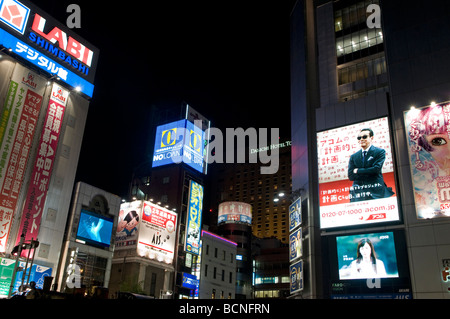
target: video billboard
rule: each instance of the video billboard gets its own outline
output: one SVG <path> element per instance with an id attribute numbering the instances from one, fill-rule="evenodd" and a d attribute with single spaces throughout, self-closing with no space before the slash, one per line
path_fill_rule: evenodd
<path id="1" fill-rule="evenodd" d="M 350 226 L 359 226 L 383 222 L 399 221 L 399 214 L 394 173 L 394 165 L 392 155 L 390 132 L 388 118 L 382 118 L 358 123 L 317 133 L 318 154 L 319 187 L 320 209 L 320 224 L 322 229 Z"/>
<path id="2" fill-rule="evenodd" d="M 427 219 L 439 217 L 450 217 L 450 152 L 447 150 L 450 142 L 450 103 L 443 104 L 434 104 L 418 109 L 412 109 L 404 113 L 406 135 L 408 148 L 417 218 L 422 219 Z"/>
<path id="3" fill-rule="evenodd" d="M 113 227 L 114 222 L 112 218 L 111 218 L 82 209 L 80 215 L 76 238 L 78 242 L 86 243 L 94 246 L 105 247 L 110 247 L 111 243 L 111 238 Z"/>
<path id="4" fill-rule="evenodd" d="M 342 235 L 333 235 L 325 236 L 322 243 L 323 259 L 323 277 L 328 286 L 330 298 L 335 299 L 407 299 L 412 298 L 411 284 L 405 234 L 404 230 L 395 229 L 386 231 L 374 232 L 361 232 Z"/>
<path id="5" fill-rule="evenodd" d="M 347 279 L 382 278 L 399 277 L 398 272 L 397 261 L 394 238 L 393 232 L 385 232 L 383 233 L 362 234 L 345 236 L 340 236 L 336 238 L 337 252 L 339 272 L 339 279 Z"/>
<path id="6" fill-rule="evenodd" d="M 178 121 L 158 126 L 156 132 L 155 142 L 152 167 L 157 167 L 170 164 L 177 164 L 182 162 L 203 174 L 205 165 L 204 160 L 205 135 L 201 128 L 196 126 L 188 120 L 183 119 Z"/>

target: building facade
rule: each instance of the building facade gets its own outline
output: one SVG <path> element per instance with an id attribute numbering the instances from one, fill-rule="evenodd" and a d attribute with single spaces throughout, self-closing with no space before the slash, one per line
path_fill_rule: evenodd
<path id="1" fill-rule="evenodd" d="M 236 256 L 237 254 L 236 243 L 210 232 L 202 230 L 202 240 L 201 261 L 197 277 L 199 278 L 198 299 L 235 299 L 236 289 Z"/>
<path id="2" fill-rule="evenodd" d="M 12 250 L 20 241 L 22 234 L 25 241 L 38 240 L 39 244 L 34 253 L 34 263 L 51 269 L 51 276 L 54 278 L 60 266 L 60 256 L 63 245 L 65 228 L 69 211 L 78 161 L 90 100 L 93 95 L 95 71 L 98 58 L 98 49 L 49 16 L 39 8 L 27 1 L 17 1 L 12 3 L 2 2 L 0 10 L 13 10 L 14 15 L 3 14 L 0 20 L 0 99 L 2 119 L 1 129 L 2 149 L 1 178 L 2 192 L 0 257 L 9 257 Z M 73 46 L 85 49 L 86 56 L 74 54 Z M 51 31 L 63 33 L 65 38 L 54 39 Z M 70 43 L 70 47 L 64 47 L 63 41 Z M 66 62 L 72 59 L 77 62 L 70 64 Z"/>
<path id="3" fill-rule="evenodd" d="M 82 288 L 88 295 L 94 287 L 108 288 L 111 272 L 112 261 L 115 244 L 115 236 L 121 200 L 118 196 L 92 186 L 82 182 L 77 182 L 72 200 L 71 211 L 67 224 L 67 230 L 61 256 L 60 267 L 55 279 L 55 284 L 64 292 L 73 292 L 73 288 Z"/>
<path id="4" fill-rule="evenodd" d="M 420 125 L 433 125 L 432 119 L 418 116 L 428 110 L 445 115 L 450 84 L 446 75 L 449 62 L 445 57 L 448 52 L 447 36 L 448 5 L 440 1 L 420 2 L 413 6 L 403 1 L 306 1 L 297 1 L 292 13 L 291 26 L 291 64 L 292 166 L 293 190 L 300 190 L 304 208 L 302 230 L 310 235 L 303 242 L 305 267 L 304 289 L 291 297 L 325 298 L 448 298 L 448 280 L 445 274 L 449 253 L 449 221 L 445 203 L 439 195 L 446 190 L 435 181 L 444 181 L 447 175 L 439 157 L 423 160 L 424 152 L 433 151 L 423 143 L 430 133 L 424 132 Z M 390 196 L 375 199 L 376 187 L 385 187 L 379 182 L 364 187 L 364 193 L 355 193 L 360 186 L 350 181 L 359 169 L 350 171 L 350 157 L 364 146 L 363 139 L 372 140 L 372 145 L 385 150 L 381 173 Z M 350 246 L 362 241 L 363 237 L 370 240 L 380 260 L 384 257 L 385 275 L 380 275 L 381 267 L 375 267 L 377 275 L 357 276 L 348 272 L 360 259 L 349 252 Z M 421 168 L 420 163 L 435 167 L 433 173 Z M 436 201 L 431 202 L 424 199 L 422 191 Z M 372 127 L 375 134 L 362 134 Z M 442 119 L 439 125 L 445 125 L 447 121 Z M 426 180 L 426 186 L 419 183 Z"/>

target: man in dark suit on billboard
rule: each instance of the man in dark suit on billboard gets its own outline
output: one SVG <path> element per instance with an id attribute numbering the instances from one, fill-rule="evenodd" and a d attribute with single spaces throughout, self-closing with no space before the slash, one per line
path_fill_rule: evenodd
<path id="1" fill-rule="evenodd" d="M 350 157 L 348 168 L 348 177 L 353 183 L 350 193 L 350 202 L 362 201 L 389 197 L 394 194 L 392 188 L 388 188 L 385 183 L 382 174 L 382 169 L 385 159 L 385 150 L 372 145 L 374 134 L 370 128 L 363 128 L 358 135 L 358 142 L 362 148 Z"/>

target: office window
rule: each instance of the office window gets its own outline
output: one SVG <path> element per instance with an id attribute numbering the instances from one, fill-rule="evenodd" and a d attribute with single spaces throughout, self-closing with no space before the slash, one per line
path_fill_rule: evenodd
<path id="1" fill-rule="evenodd" d="M 366 23 L 368 17 L 371 13 L 367 13 L 367 7 L 371 4 L 379 4 L 379 0 L 365 0 L 344 8 L 335 11 L 335 32 L 337 32 Z"/>
<path id="2" fill-rule="evenodd" d="M 346 55 L 365 49 L 378 45 L 383 43 L 383 35 L 381 29 L 367 29 L 357 31 L 350 34 L 344 35 L 336 38 L 336 53 L 337 57 L 340 57 Z"/>

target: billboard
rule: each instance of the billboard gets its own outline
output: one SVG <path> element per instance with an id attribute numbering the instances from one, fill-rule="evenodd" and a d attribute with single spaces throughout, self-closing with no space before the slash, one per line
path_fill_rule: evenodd
<path id="1" fill-rule="evenodd" d="M 7 298 L 12 281 L 12 277 L 14 272 L 15 262 L 17 262 L 13 259 L 5 258 L 0 258 L 0 298 Z M 30 274 L 29 282 L 33 281 L 36 282 L 36 287 L 42 290 L 44 283 L 44 278 L 52 275 L 52 268 L 47 267 L 38 265 L 34 263 L 31 269 L 27 268 L 27 270 Z M 20 261 L 18 265 L 20 267 L 16 274 L 15 279 L 13 283 L 13 288 L 12 292 L 17 291 L 22 283 L 23 269 L 25 270 L 26 262 Z M 26 283 L 27 279 L 24 279 L 24 283 Z M 28 267 L 31 265 L 28 263 Z"/>
<path id="2" fill-rule="evenodd" d="M 297 259 L 301 257 L 302 257 L 303 253 L 302 238 L 302 229 L 300 228 L 295 231 L 291 233 L 290 234 L 289 240 L 290 252 L 290 262 L 292 262 Z"/>
<path id="3" fill-rule="evenodd" d="M 291 232 L 300 225 L 301 225 L 302 221 L 301 210 L 301 197 L 298 197 L 289 207 L 289 232 Z"/>
<path id="4" fill-rule="evenodd" d="M 111 218 L 82 209 L 80 215 L 76 236 L 76 240 L 79 242 L 86 243 L 94 246 L 105 247 L 110 247 L 111 243 L 111 238 L 113 227 L 114 222 L 112 218 Z"/>
<path id="5" fill-rule="evenodd" d="M 189 188 L 188 205 L 186 227 L 186 235 L 184 248 L 186 252 L 192 253 L 198 255 L 200 247 L 200 235 L 202 218 L 203 200 L 203 186 L 192 180 L 191 179 Z"/>
<path id="6" fill-rule="evenodd" d="M 406 134 L 413 187 L 417 218 L 420 219 L 427 219 L 439 217 L 450 217 L 450 153 L 448 149 L 450 140 L 449 136 L 450 128 L 450 103 L 434 104 L 418 109 L 412 109 L 404 113 L 404 117 Z"/>
<path id="7" fill-rule="evenodd" d="M 119 214 L 115 238 L 115 250 L 126 249 L 133 247 L 137 247 L 138 233 L 140 225 L 141 216 L 141 212 L 143 207 L 143 202 L 139 200 L 138 201 L 128 202 L 121 204 Z"/>
<path id="8" fill-rule="evenodd" d="M 290 266 L 290 293 L 292 294 L 303 290 L 303 278 L 304 280 L 303 271 L 303 261 L 301 260 L 291 265 Z"/>
<path id="9" fill-rule="evenodd" d="M 157 167 L 165 165 L 183 162 L 194 169 L 202 173 L 204 172 L 205 165 L 204 160 L 205 136 L 204 131 L 200 128 L 196 126 L 190 121 L 184 119 L 156 127 L 156 133 L 152 167 Z"/>
<path id="10" fill-rule="evenodd" d="M 330 298 L 335 299 L 407 299 L 412 298 L 411 279 L 405 231 L 400 229 L 372 232 L 362 232 L 323 236 L 323 276 L 327 283 Z"/>
<path id="11" fill-rule="evenodd" d="M 250 225 L 252 224 L 252 206 L 249 204 L 241 202 L 230 201 L 228 202 L 224 202 L 219 205 L 218 218 L 218 223 L 244 223 Z"/>
<path id="12" fill-rule="evenodd" d="M 150 202 L 144 202 L 143 206 L 141 222 L 139 232 L 137 248 L 140 255 L 166 263 L 170 263 L 173 262 L 176 237 L 177 221 L 177 214 Z"/>
<path id="13" fill-rule="evenodd" d="M 159 206 L 151 202 L 138 200 L 132 202 L 122 203 L 120 207 L 118 224 L 116 232 L 115 250 L 130 249 L 136 249 L 139 256 L 155 260 L 166 263 L 172 263 L 174 255 L 177 231 L 177 214 L 174 212 Z"/>
<path id="14" fill-rule="evenodd" d="M 51 17 L 28 1 L 6 0 L 0 2 L 0 44 L 39 69 L 56 76 L 66 83 L 90 97 L 93 95 L 94 79 L 99 50 L 86 41 L 75 34 L 67 27 Z"/>
<path id="15" fill-rule="evenodd" d="M 388 117 L 382 118 L 358 123 L 317 133 L 318 153 L 320 224 L 322 229 L 349 226 L 359 226 L 383 222 L 399 221 L 399 213 L 395 182 L 390 133 Z"/>
<path id="16" fill-rule="evenodd" d="M 337 253 L 339 272 L 339 279 L 356 279 L 379 278 L 395 278 L 399 277 L 396 252 L 395 248 L 394 235 L 391 231 L 382 233 L 362 234 L 336 237 Z"/>

